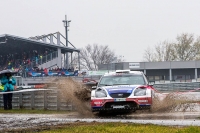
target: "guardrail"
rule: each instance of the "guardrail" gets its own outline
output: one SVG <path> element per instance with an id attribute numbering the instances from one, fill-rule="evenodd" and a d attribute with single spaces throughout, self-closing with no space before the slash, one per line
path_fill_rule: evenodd
<path id="1" fill-rule="evenodd" d="M 61 94 L 59 90 L 39 90 L 37 91 L 23 92 L 17 93 L 13 93 L 13 99 L 12 101 L 13 109 L 34 109 L 55 110 L 75 110 L 75 109 L 70 99 L 64 98 L 66 97 L 61 96 Z M 0 95 L 0 108 L 3 108 L 3 95 Z"/>

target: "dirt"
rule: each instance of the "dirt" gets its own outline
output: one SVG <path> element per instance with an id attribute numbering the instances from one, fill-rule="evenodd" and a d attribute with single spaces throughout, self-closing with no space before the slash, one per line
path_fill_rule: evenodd
<path id="1" fill-rule="evenodd" d="M 69 77 L 70 78 L 66 77 L 68 78 L 62 78 L 58 80 L 57 79 L 56 86 L 62 92 L 61 95 L 67 101 L 73 104 L 73 107 L 75 107 L 75 109 L 79 114 L 80 117 L 94 117 L 93 113 L 91 112 L 90 101 L 90 96 L 91 90 L 87 86 L 80 82 L 76 81 Z"/>

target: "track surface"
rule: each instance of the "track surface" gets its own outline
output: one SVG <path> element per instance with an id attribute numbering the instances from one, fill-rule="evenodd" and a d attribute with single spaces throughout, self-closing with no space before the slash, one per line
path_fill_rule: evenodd
<path id="1" fill-rule="evenodd" d="M 141 123 L 146 124 L 148 123 L 160 125 L 175 126 L 200 126 L 200 122 L 199 118 L 200 114 L 199 112 L 185 112 L 179 113 L 181 112 L 175 113 L 146 113 L 141 112 L 128 115 L 105 116 L 95 116 L 95 118 L 83 118 L 80 116 L 75 112 L 67 114 L 50 114 L 46 115 L 42 114 L 1 114 L 0 117 L 0 131 L 5 130 L 13 130 L 20 129 L 37 128 L 46 127 L 75 122 L 92 122 L 96 121 L 97 122 L 122 122 Z"/>

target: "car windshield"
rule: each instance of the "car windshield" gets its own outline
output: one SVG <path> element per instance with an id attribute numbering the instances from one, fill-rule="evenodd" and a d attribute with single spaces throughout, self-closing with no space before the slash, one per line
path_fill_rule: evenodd
<path id="1" fill-rule="evenodd" d="M 145 85 L 146 83 L 144 78 L 143 75 L 127 75 L 123 74 L 125 75 L 114 75 L 106 76 L 102 77 L 100 82 L 99 82 L 98 86 L 105 86 L 120 85 Z"/>

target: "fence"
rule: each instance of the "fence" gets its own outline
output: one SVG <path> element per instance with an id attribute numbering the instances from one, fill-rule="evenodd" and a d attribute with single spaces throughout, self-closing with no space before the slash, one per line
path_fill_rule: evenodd
<path id="1" fill-rule="evenodd" d="M 49 110 L 73 110 L 75 109 L 72 103 L 69 99 L 67 99 L 63 96 L 62 95 L 59 90 L 39 90 L 37 91 L 23 92 L 17 93 L 13 93 L 13 102 L 12 100 L 13 109 L 33 109 L 42 110 L 40 109 Z M 3 95 L 0 95 L 0 108 L 3 108 Z"/>
<path id="2" fill-rule="evenodd" d="M 190 82 L 192 83 L 184 82 L 186 83 L 180 82 L 182 83 L 165 83 L 161 84 L 163 83 L 158 84 L 154 84 L 153 87 L 160 91 L 170 92 L 171 91 L 190 91 L 195 89 L 200 88 L 200 82 Z"/>

